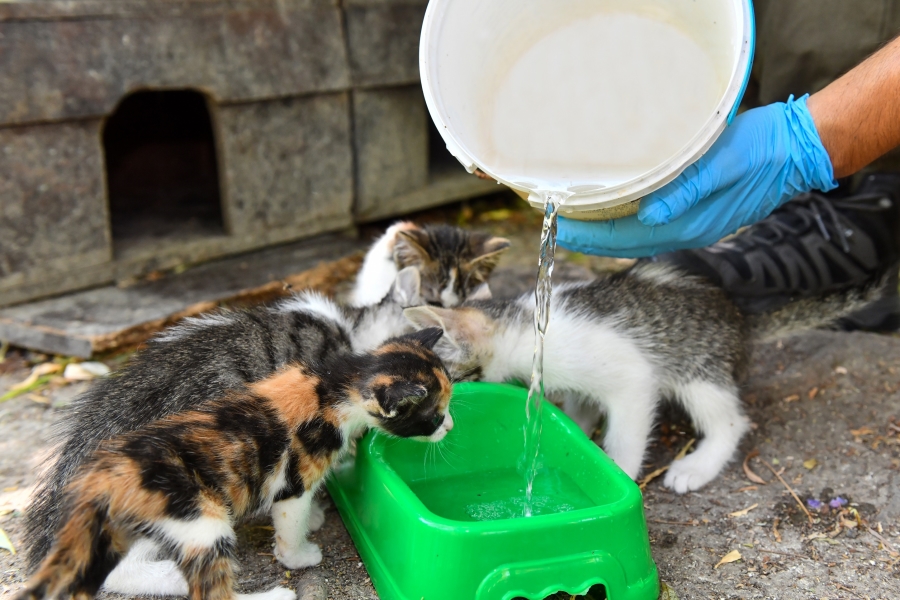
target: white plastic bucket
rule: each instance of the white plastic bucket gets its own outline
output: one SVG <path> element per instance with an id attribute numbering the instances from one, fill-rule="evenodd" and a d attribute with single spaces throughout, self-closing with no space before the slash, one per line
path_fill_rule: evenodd
<path id="1" fill-rule="evenodd" d="M 573 193 L 562 208 L 570 217 L 591 219 L 592 212 L 634 201 L 670 181 L 708 149 L 734 115 L 748 80 L 753 52 L 754 28 L 751 0 L 429 0 L 420 43 L 420 71 L 427 107 L 450 152 L 471 172 L 477 168 L 509 187 L 530 194 L 529 201 L 540 207 L 542 200 L 534 190 L 567 190 Z"/>

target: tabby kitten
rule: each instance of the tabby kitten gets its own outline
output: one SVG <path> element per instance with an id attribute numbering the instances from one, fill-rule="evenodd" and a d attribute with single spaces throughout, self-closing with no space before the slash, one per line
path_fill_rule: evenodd
<path id="1" fill-rule="evenodd" d="M 362 308 L 345 308 L 316 293 L 305 291 L 276 305 L 245 311 L 224 311 L 188 320 L 159 334 L 120 371 L 98 382 L 76 399 L 63 421 L 54 463 L 41 477 L 25 517 L 28 565 L 33 569 L 45 556 L 61 524 L 63 492 L 71 478 L 104 440 L 173 414 L 196 408 L 201 402 L 266 378 L 290 363 L 308 364 L 351 351 L 369 351 L 391 337 L 409 332 L 413 329 L 402 313 L 403 307 L 421 304 L 419 270 L 410 267 L 399 272 L 391 292 L 378 305 Z M 185 584 L 170 561 L 155 561 L 159 548 L 149 541 L 140 541 L 108 579 L 106 590 L 130 594 L 179 595 L 186 593 Z M 325 520 L 321 510 L 313 503 L 311 524 L 315 530 Z"/>
<path id="2" fill-rule="evenodd" d="M 295 363 L 249 386 L 201 403 L 192 410 L 164 418 L 105 441 L 73 478 L 66 491 L 67 518 L 51 551 L 19 597 L 23 600 L 63 596 L 92 597 L 136 538 L 151 538 L 177 562 L 187 581 L 191 600 L 229 600 L 240 596 L 234 592 L 235 523 L 248 514 L 282 505 L 272 516 L 280 526 L 275 554 L 296 553 L 288 562 L 316 562 L 322 558 L 318 547 L 306 541 L 298 547 L 283 538 L 305 540 L 312 496 L 350 440 L 370 426 L 395 436 L 439 442 L 454 425 L 448 409 L 452 386 L 445 369 L 431 349 L 443 333 L 435 327 L 388 341 L 371 353 L 337 353 L 319 362 Z M 292 590 L 277 588 L 255 598 L 284 599 L 295 597 Z"/>
<path id="3" fill-rule="evenodd" d="M 717 285 L 664 265 L 648 263 L 597 281 L 565 284 L 554 290 L 544 352 L 544 380 L 547 393 L 562 393 L 569 401 L 564 408 L 589 433 L 602 411 L 607 415 L 607 427 L 602 445 L 611 458 L 632 478 L 638 478 L 659 403 L 666 397 L 682 403 L 703 438 L 694 452 L 671 464 L 663 483 L 679 493 L 695 490 L 712 480 L 732 458 L 749 424 L 741 408 L 737 387 L 745 366 L 750 342 L 826 325 L 878 299 L 886 285 L 884 278 L 862 289 L 853 289 L 816 299 L 798 300 L 766 315 L 744 315 Z M 436 349 L 452 372 L 490 381 L 529 380 L 532 366 L 534 296 L 529 294 L 512 301 L 481 301 L 456 309 L 420 307 L 406 309 L 405 314 L 419 327 L 442 327 L 446 334 Z M 583 405 L 576 405 L 572 398 L 585 399 Z"/>
<path id="4" fill-rule="evenodd" d="M 410 222 L 400 222 L 393 225 L 372 245 L 365 258 L 351 294 L 351 303 L 356 306 L 364 306 L 379 302 L 387 293 L 399 270 L 412 266 L 420 271 L 422 283 L 421 293 L 425 304 L 449 307 L 456 306 L 468 299 L 489 299 L 490 293 L 487 281 L 501 256 L 511 245 L 507 239 L 480 232 L 474 232 L 446 225 L 428 225 L 420 226 Z"/>

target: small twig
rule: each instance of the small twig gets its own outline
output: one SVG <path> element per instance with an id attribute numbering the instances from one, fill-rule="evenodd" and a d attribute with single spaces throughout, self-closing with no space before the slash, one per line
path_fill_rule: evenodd
<path id="1" fill-rule="evenodd" d="M 887 550 L 891 553 L 897 553 L 893 546 L 890 542 L 877 532 L 870 527 L 866 526 L 866 530 L 883 544 Z"/>
<path id="2" fill-rule="evenodd" d="M 814 524 L 814 518 L 804 505 L 796 493 L 782 477 L 768 462 L 761 458 L 760 457 L 760 462 L 766 466 L 779 480 L 791 494 L 797 503 L 809 519 L 810 524 Z"/>
<path id="3" fill-rule="evenodd" d="M 639 485 L 639 489 L 644 490 L 649 483 L 664 473 L 668 470 L 669 466 L 668 465 L 657 469 L 653 471 L 640 480 Z"/>
<path id="4" fill-rule="evenodd" d="M 809 560 L 813 560 L 808 556 L 791 553 L 760 548 L 756 549 L 761 553 L 765 554 L 767 553 L 781 555 L 791 557 L 799 558 Z"/>
<path id="5" fill-rule="evenodd" d="M 678 452 L 673 460 L 673 462 L 681 459 L 685 457 L 697 439 L 693 438 L 688 441 L 682 449 Z"/>
<path id="6" fill-rule="evenodd" d="M 687 522 L 671 521 L 655 519 L 647 519 L 648 522 L 659 524 L 675 525 L 690 526 L 696 526 L 699 524 L 696 522 Z"/>
<path id="7" fill-rule="evenodd" d="M 639 489 L 644 490 L 649 483 L 664 473 L 669 469 L 668 465 L 657 469 L 645 476 L 639 483 Z M 695 442 L 695 439 L 691 439 L 687 443 L 677 454 L 673 460 L 674 461 L 684 458 L 689 450 Z"/>
<path id="8" fill-rule="evenodd" d="M 858 594 L 852 589 L 837 582 L 833 582 L 833 585 L 837 588 L 848 592 L 857 598 L 863 599 L 863 597 Z"/>

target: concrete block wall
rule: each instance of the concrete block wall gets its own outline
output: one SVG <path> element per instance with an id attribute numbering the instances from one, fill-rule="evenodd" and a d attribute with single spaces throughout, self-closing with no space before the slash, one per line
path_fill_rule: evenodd
<path id="1" fill-rule="evenodd" d="M 125 279 L 156 269 L 197 262 L 348 227 L 357 222 L 379 219 L 497 189 L 458 170 L 435 172 L 428 153 L 428 119 L 418 81 L 418 37 L 427 0 L 198 0 L 9 0 L 0 3 L 0 306 Z M 127 95 L 143 90 L 185 90 L 196 90 L 205 96 L 213 127 L 224 233 L 217 235 L 116 245 L 112 237 L 102 134 L 107 119 Z"/>

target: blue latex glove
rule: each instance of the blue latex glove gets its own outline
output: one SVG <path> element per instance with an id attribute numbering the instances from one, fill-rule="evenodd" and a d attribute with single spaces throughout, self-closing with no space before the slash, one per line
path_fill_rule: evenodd
<path id="1" fill-rule="evenodd" d="M 806 105 L 807 95 L 795 101 L 792 95 L 786 103 L 777 103 L 748 111 L 736 117 L 707 152 L 670 183 L 643 198 L 637 215 L 606 222 L 577 221 L 559 218 L 558 243 L 567 249 L 592 254 L 621 257 L 643 257 L 679 249 L 707 246 L 744 226 L 758 221 L 799 193 L 815 190 L 827 191 L 836 187 L 831 161 L 822 143 Z"/>

